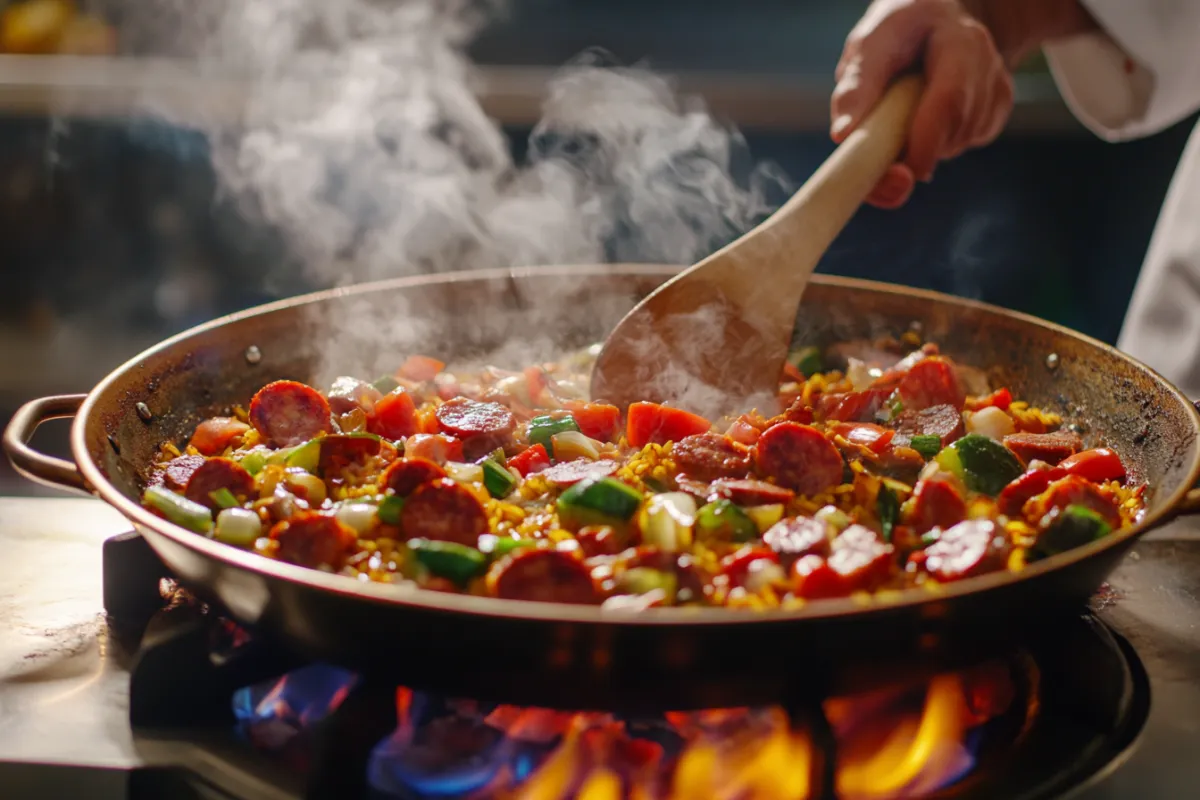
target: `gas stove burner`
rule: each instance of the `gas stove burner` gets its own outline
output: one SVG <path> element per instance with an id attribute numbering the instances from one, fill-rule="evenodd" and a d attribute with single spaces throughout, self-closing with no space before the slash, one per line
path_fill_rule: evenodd
<path id="1" fill-rule="evenodd" d="M 105 550 L 105 596 L 112 630 L 131 637 L 144 628 L 130 680 L 130 720 L 135 729 L 184 738 L 197 729 L 226 732 L 245 751 L 240 754 L 287 778 L 289 797 L 438 798 L 685 798 L 719 796 L 860 800 L 900 797 L 967 798 L 1051 798 L 1101 776 L 1132 746 L 1147 719 L 1150 685 L 1141 663 L 1127 642 L 1090 614 L 1082 616 L 1050 635 L 971 667 L 878 686 L 856 695 L 782 702 L 772 707 L 632 714 L 544 709 L 445 697 L 330 664 L 297 662 L 260 635 L 251 635 L 174 587 L 144 540 L 130 533 L 107 542 Z"/>

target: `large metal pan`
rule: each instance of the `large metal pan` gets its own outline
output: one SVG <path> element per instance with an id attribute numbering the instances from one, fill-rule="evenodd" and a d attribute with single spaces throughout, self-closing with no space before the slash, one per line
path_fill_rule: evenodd
<path id="1" fill-rule="evenodd" d="M 1145 520 L 1138 527 L 1013 573 L 991 574 L 948 586 L 938 596 L 922 590 L 866 605 L 847 599 L 813 603 L 802 611 L 758 614 L 713 610 L 665 609 L 625 615 L 594 608 L 493 600 L 367 584 L 262 558 L 176 528 L 138 506 L 142 474 L 162 440 L 181 440 L 200 418 L 247 399 L 261 384 L 283 377 L 313 381 L 390 362 L 411 349 L 455 358 L 485 355 L 500 342 L 512 358 L 542 356 L 600 339 L 635 301 L 675 271 L 671 267 L 595 266 L 472 273 L 391 281 L 301 297 L 220 319 L 165 341 L 115 370 L 88 394 L 34 400 L 13 416 L 3 442 L 14 467 L 32 479 L 100 496 L 129 518 L 184 584 L 224 606 L 237 619 L 297 654 L 378 672 L 411 685 L 498 700 L 551 704 L 706 706 L 775 701 L 789 693 L 845 688 L 886 661 L 889 671 L 967 659 L 1040 630 L 1062 614 L 1076 614 L 1141 534 L 1183 513 L 1199 511 L 1200 419 L 1190 402 L 1156 373 L 1108 346 L 1033 318 L 940 294 L 828 277 L 814 280 L 804 298 L 797 340 L 817 344 L 904 330 L 916 320 L 949 356 L 987 369 L 1014 393 L 1081 425 L 1086 442 L 1104 441 L 1118 448 L 1133 474 L 1154 486 Z M 41 421 L 73 414 L 72 463 L 39 454 L 24 444 Z M 328 363 L 317 344 L 330 344 L 326 322 L 355 320 Z M 386 345 L 362 334 L 388 324 Z"/>

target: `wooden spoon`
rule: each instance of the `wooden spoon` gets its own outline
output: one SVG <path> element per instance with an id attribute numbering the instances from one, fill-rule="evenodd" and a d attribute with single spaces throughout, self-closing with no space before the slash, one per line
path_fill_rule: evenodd
<path id="1" fill-rule="evenodd" d="M 895 82 L 875 109 L 782 207 L 752 231 L 669 280 L 640 302 L 617 326 L 605 342 L 592 372 L 591 397 L 624 408 L 636 401 L 667 403 L 716 419 L 722 415 L 757 407 L 766 411 L 777 392 L 794 331 L 801 295 L 818 261 L 904 147 L 911 118 L 924 85 L 918 76 L 907 76 Z"/>

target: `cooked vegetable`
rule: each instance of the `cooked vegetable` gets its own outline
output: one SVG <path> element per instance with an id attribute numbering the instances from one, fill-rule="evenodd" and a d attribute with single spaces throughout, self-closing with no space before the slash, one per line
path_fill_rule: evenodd
<path id="1" fill-rule="evenodd" d="M 568 432 L 579 432 L 579 427 L 574 418 L 568 415 L 554 416 L 546 415 L 533 418 L 528 424 L 527 435 L 529 442 L 533 445 L 540 445 L 549 453 L 553 453 L 552 438 L 557 434 Z"/>
<path id="2" fill-rule="evenodd" d="M 518 481 L 507 468 L 493 458 L 482 462 L 482 479 L 485 487 L 491 496 L 500 499 L 508 496 L 515 488 Z"/>
<path id="3" fill-rule="evenodd" d="M 1097 448 L 1080 452 L 1067 458 L 1059 463 L 1058 467 L 1068 474 L 1080 476 L 1090 481 L 1097 482 L 1120 479 L 1125 476 L 1126 470 L 1119 456 L 1109 448 Z"/>
<path id="4" fill-rule="evenodd" d="M 413 539 L 408 542 L 408 546 L 419 563 L 425 566 L 432 574 L 449 579 L 460 584 L 483 572 L 487 563 L 487 557 L 477 549 L 456 542 L 424 539 Z"/>
<path id="5" fill-rule="evenodd" d="M 555 461 L 562 462 L 585 458 L 589 460 L 597 460 L 600 454 L 596 446 L 598 444 L 578 431 L 567 431 L 554 434 L 551 438 L 551 451 Z"/>
<path id="6" fill-rule="evenodd" d="M 964 481 L 968 489 L 994 497 L 1010 482 L 1023 473 L 1021 462 L 1006 447 L 989 437 L 978 434 L 968 434 L 942 450 L 936 458 L 938 464 Z"/>
<path id="7" fill-rule="evenodd" d="M 755 524 L 760 534 L 769 529 L 783 518 L 785 511 L 785 506 L 780 503 L 767 505 L 749 506 L 743 508 L 744 512 Z"/>
<path id="8" fill-rule="evenodd" d="M 698 539 L 705 541 L 748 542 L 758 536 L 758 527 L 747 513 L 727 499 L 719 499 L 700 508 L 696 520 L 696 531 Z"/>
<path id="9" fill-rule="evenodd" d="M 247 547 L 253 544 L 262 534 L 262 524 L 258 514 L 250 510 L 236 507 L 224 508 L 217 516 L 214 533 L 214 538 L 225 543 L 240 547 Z"/>
<path id="10" fill-rule="evenodd" d="M 880 486 L 877 498 L 877 508 L 882 529 L 882 537 L 885 542 L 890 542 L 893 529 L 898 521 L 900 513 L 900 506 L 897 496 L 891 488 L 885 484 Z"/>
<path id="11" fill-rule="evenodd" d="M 208 493 L 210 497 L 217 506 L 222 509 L 228 509 L 239 505 L 238 500 L 228 488 L 223 487 Z"/>
<path id="12" fill-rule="evenodd" d="M 375 380 L 371 385 L 383 395 L 389 394 L 401 386 L 393 376 L 385 375 Z"/>
<path id="13" fill-rule="evenodd" d="M 665 603 L 671 603 L 675 599 L 677 580 L 673 573 L 646 567 L 637 567 L 625 571 L 621 574 L 617 582 L 617 592 L 628 594 L 643 595 L 659 591 L 662 595 Z"/>
<path id="14" fill-rule="evenodd" d="M 1092 542 L 1111 533 L 1111 527 L 1101 515 L 1091 509 L 1081 505 L 1070 505 L 1056 514 L 1054 519 L 1039 536 L 1036 544 L 1030 551 L 1031 560 L 1040 560 Z"/>
<path id="15" fill-rule="evenodd" d="M 1015 424 L 1012 418 L 1004 411 L 997 407 L 989 406 L 972 413 L 966 418 L 966 432 L 983 435 L 995 440 L 1000 441 L 1015 431 Z"/>
<path id="16" fill-rule="evenodd" d="M 390 525 L 400 525 L 400 517 L 405 501 L 404 497 L 389 495 L 382 500 L 379 505 L 376 513 L 381 521 Z"/>
<path id="17" fill-rule="evenodd" d="M 918 434 L 911 437 L 909 446 L 920 454 L 927 461 L 937 456 L 942 448 L 942 441 L 939 436 L 933 435 Z"/>
<path id="18" fill-rule="evenodd" d="M 669 552 L 677 552 L 685 550 L 691 546 L 693 530 L 697 511 L 695 500 L 688 494 L 680 492 L 671 492 L 653 495 L 647 502 L 640 518 L 640 527 L 645 544 L 655 546 Z"/>
<path id="19" fill-rule="evenodd" d="M 379 510 L 377 506 L 370 503 L 358 502 L 340 505 L 335 514 L 338 520 L 361 536 L 370 530 L 373 526 Z"/>
<path id="20" fill-rule="evenodd" d="M 814 346 L 810 346 L 791 351 L 787 357 L 787 362 L 795 368 L 804 378 L 808 378 L 822 371 L 823 365 L 823 360 L 820 348 Z"/>
<path id="21" fill-rule="evenodd" d="M 566 525 L 578 528 L 587 525 L 624 525 L 631 521 L 641 505 L 643 495 L 635 489 L 611 477 L 584 479 L 568 489 L 558 498 L 557 509 L 560 520 Z"/>
<path id="22" fill-rule="evenodd" d="M 240 454 L 235 452 L 234 459 L 245 469 L 252 475 L 257 475 L 268 462 L 270 451 L 265 448 L 258 447 Z"/>
<path id="23" fill-rule="evenodd" d="M 310 474 L 317 475 L 319 467 L 321 444 L 320 439 L 314 439 L 295 448 L 289 452 L 284 461 L 286 466 L 301 469 Z"/>
<path id="24" fill-rule="evenodd" d="M 638 402 L 630 405 L 627 414 L 626 438 L 630 446 L 640 448 L 651 443 L 662 444 L 668 441 L 677 442 L 689 436 L 708 432 L 713 427 L 708 420 L 698 415 L 680 409 L 647 402 Z"/>
<path id="25" fill-rule="evenodd" d="M 181 495 L 159 486 L 151 486 L 143 493 L 143 503 L 158 512 L 170 522 L 197 533 L 206 533 L 212 529 L 213 525 L 212 513 L 207 507 L 191 501 Z"/>
<path id="26" fill-rule="evenodd" d="M 520 539 L 507 536 L 501 537 L 489 534 L 479 537 L 478 547 L 480 551 L 494 560 L 499 559 L 520 548 L 537 546 L 536 540 L 530 539 Z"/>

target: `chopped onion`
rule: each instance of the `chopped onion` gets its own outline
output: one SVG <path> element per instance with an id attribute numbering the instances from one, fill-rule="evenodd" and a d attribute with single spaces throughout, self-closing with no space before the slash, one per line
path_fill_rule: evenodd
<path id="1" fill-rule="evenodd" d="M 469 484 L 482 483 L 484 479 L 483 467 L 479 464 L 473 464 L 453 462 L 447 462 L 444 467 L 448 476 L 456 482 Z"/>
<path id="2" fill-rule="evenodd" d="M 378 510 L 376 505 L 365 503 L 351 503 L 340 506 L 334 514 L 337 519 L 357 533 L 362 534 L 371 529 L 375 522 Z"/>
<path id="3" fill-rule="evenodd" d="M 258 514 L 253 511 L 238 507 L 223 509 L 217 516 L 214 534 L 216 539 L 225 543 L 240 547 L 250 547 L 262 533 L 262 525 Z"/>
<path id="4" fill-rule="evenodd" d="M 990 406 L 970 414 L 965 420 L 966 432 L 983 435 L 1001 442 L 1005 436 L 1012 434 L 1015 430 L 1015 425 L 1011 417 L 1004 411 L 998 408 Z"/>
<path id="5" fill-rule="evenodd" d="M 554 458 L 558 461 L 570 461 L 582 458 L 586 458 L 593 461 L 599 458 L 598 447 L 602 444 L 591 439 L 578 431 L 566 431 L 552 436 L 551 441 Z"/>
<path id="6" fill-rule="evenodd" d="M 858 359 L 850 358 L 848 362 L 846 377 L 850 380 L 855 391 L 861 391 L 869 388 L 874 379 L 872 378 L 870 369 L 866 363 Z"/>
<path id="7" fill-rule="evenodd" d="M 324 482 L 318 477 L 297 469 L 289 469 L 284 476 L 284 482 L 289 488 L 302 490 L 305 499 L 311 508 L 315 508 L 321 505 L 326 497 L 326 488 Z"/>
<path id="8" fill-rule="evenodd" d="M 667 552 L 678 552 L 690 546 L 692 539 L 692 531 L 697 511 L 696 502 L 692 496 L 680 491 L 653 495 L 646 504 L 640 520 L 644 544 L 655 546 Z"/>
<path id="9" fill-rule="evenodd" d="M 753 520 L 760 533 L 763 533 L 783 518 L 785 507 L 781 504 L 772 504 L 747 507 L 742 510 Z"/>

